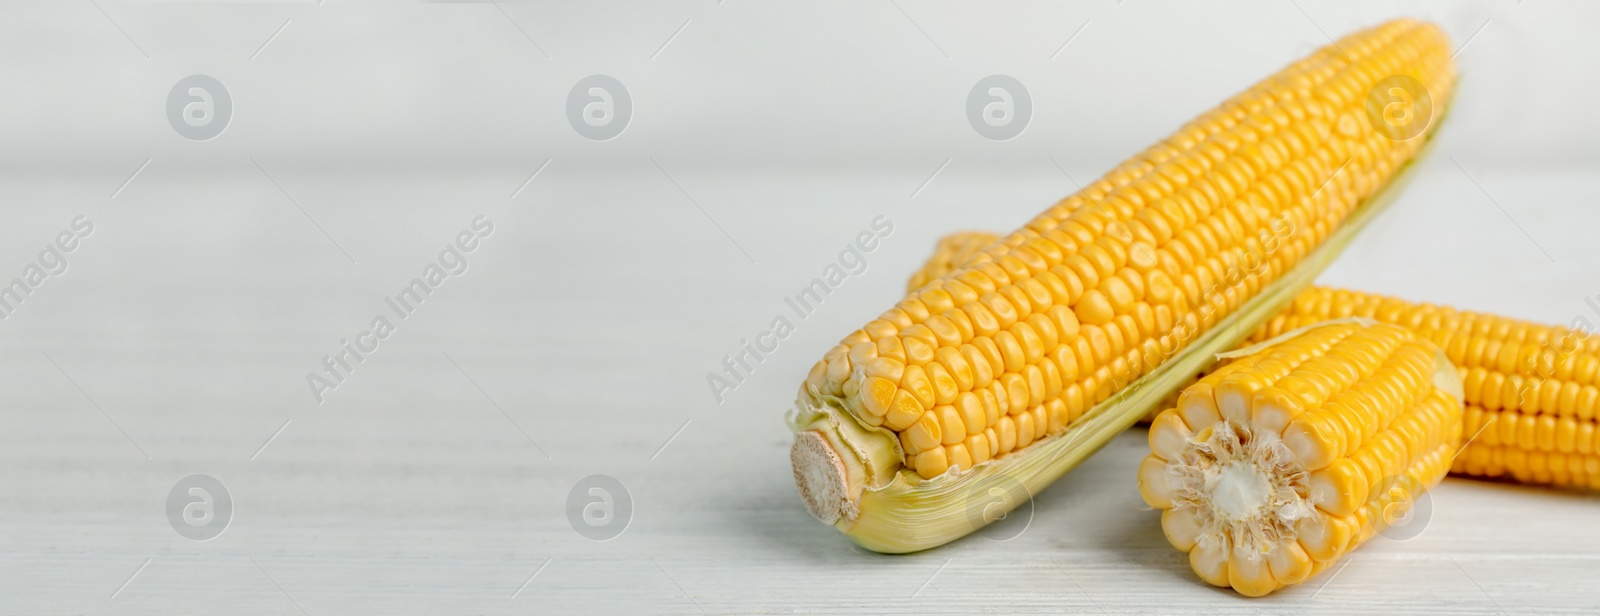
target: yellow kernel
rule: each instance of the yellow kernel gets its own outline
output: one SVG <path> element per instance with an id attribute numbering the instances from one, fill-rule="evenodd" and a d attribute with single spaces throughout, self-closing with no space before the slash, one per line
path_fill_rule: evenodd
<path id="1" fill-rule="evenodd" d="M 1024 359 L 1027 364 L 1037 363 L 1044 355 L 1046 349 L 1038 334 L 1028 322 L 1020 321 L 1011 326 L 1008 332 L 1012 334 L 1021 346 L 1024 355 Z"/>
<path id="2" fill-rule="evenodd" d="M 1009 405 L 1006 412 L 1011 415 L 1015 415 L 1024 412 L 1027 408 L 1030 396 L 1026 379 L 1022 375 L 1015 373 L 1007 373 L 1001 378 L 1000 383 L 1006 393 L 1006 398 Z"/>
<path id="3" fill-rule="evenodd" d="M 972 368 L 958 348 L 951 347 L 941 347 L 936 353 L 936 360 L 954 380 L 958 391 L 968 391 L 972 389 L 975 381 Z"/>
<path id="4" fill-rule="evenodd" d="M 991 428 L 996 424 L 1003 413 L 1001 409 L 997 398 L 992 387 L 979 390 L 976 392 L 981 402 L 984 415 L 984 420 L 983 425 L 987 426 Z"/>
<path id="5" fill-rule="evenodd" d="M 915 337 L 904 337 L 902 340 L 909 365 L 925 365 L 935 360 L 935 345 L 921 338 Z"/>
<path id="6" fill-rule="evenodd" d="M 1130 286 L 1120 277 L 1113 276 L 1107 278 L 1103 281 L 1099 291 L 1104 294 L 1110 304 L 1113 316 L 1117 314 L 1123 314 L 1131 311 L 1133 305 L 1137 300 Z"/>
<path id="7" fill-rule="evenodd" d="M 1016 310 L 1016 319 L 1023 319 L 1033 312 L 1033 303 L 1024 290 L 1021 285 L 1012 285 L 1003 288 L 998 292 L 1001 296 L 1005 297 Z"/>
<path id="8" fill-rule="evenodd" d="M 964 446 L 971 456 L 972 460 L 972 464 L 976 465 L 990 460 L 992 455 L 988 440 L 983 432 L 968 437 L 964 443 Z"/>
<path id="9" fill-rule="evenodd" d="M 1005 370 L 1009 372 L 1020 372 L 1027 363 L 1027 355 L 1021 341 L 1010 330 L 998 332 L 992 339 L 998 348 L 1003 359 Z"/>
<path id="10" fill-rule="evenodd" d="M 1116 314 L 1111 301 L 1099 288 L 1085 292 L 1074 309 L 1077 319 L 1085 324 L 1098 325 L 1110 322 Z"/>
<path id="11" fill-rule="evenodd" d="M 938 414 L 933 409 L 924 413 L 907 429 L 915 446 L 924 451 L 938 447 L 942 443 L 943 433 Z"/>
<path id="12" fill-rule="evenodd" d="M 963 441 L 967 433 L 965 426 L 960 414 L 953 405 L 941 405 L 936 407 L 930 412 L 938 418 L 942 437 L 941 442 L 945 445 L 951 445 Z"/>
<path id="13" fill-rule="evenodd" d="M 941 363 L 931 362 L 923 366 L 932 385 L 936 404 L 944 405 L 952 403 L 961 390 L 958 386 L 955 379 Z"/>
<path id="14" fill-rule="evenodd" d="M 922 325 L 932 332 L 938 345 L 942 347 L 952 347 L 960 345 L 963 341 L 960 332 L 951 320 L 941 315 L 933 315 Z"/>
<path id="15" fill-rule="evenodd" d="M 915 468 L 920 477 L 927 479 L 931 479 L 943 473 L 950 467 L 949 460 L 945 451 L 942 447 L 936 447 L 917 454 L 915 461 Z"/>
<path id="16" fill-rule="evenodd" d="M 991 292 L 984 295 L 979 300 L 994 316 L 1000 328 L 1008 327 L 1019 318 L 1017 309 L 1010 300 L 998 293 Z"/>
<path id="17" fill-rule="evenodd" d="M 1032 443 L 1036 435 L 1034 421 L 1034 415 L 1028 412 L 1022 412 L 1013 416 L 1016 423 L 1017 439 L 1017 448 L 1025 448 Z"/>
<path id="18" fill-rule="evenodd" d="M 900 389 L 896 392 L 884 417 L 883 425 L 892 430 L 903 431 L 912 426 L 925 412 L 927 407 L 923 406 L 917 399 L 904 389 Z"/>
<path id="19" fill-rule="evenodd" d="M 999 452 L 1006 453 L 1015 450 L 1017 446 L 1017 439 L 1016 422 L 1008 415 L 1000 418 L 996 424 L 995 430 L 999 443 Z"/>
<path id="20" fill-rule="evenodd" d="M 968 436 L 980 433 L 987 427 L 985 410 L 979 395 L 971 391 L 960 394 L 953 406 L 962 420 Z"/>
<path id="21" fill-rule="evenodd" d="M 987 387 L 994 377 L 994 368 L 979 348 L 973 344 L 965 344 L 960 347 L 961 354 L 971 368 L 973 377 L 971 390 L 981 389 Z"/>
<path id="22" fill-rule="evenodd" d="M 909 392 L 922 407 L 930 408 L 936 403 L 936 394 L 932 383 L 923 367 L 919 365 L 909 365 L 905 368 L 899 387 L 904 391 Z"/>
<path id="23" fill-rule="evenodd" d="M 888 379 L 876 377 L 868 377 L 865 382 L 865 387 L 860 390 L 861 407 L 874 417 L 882 417 L 888 412 L 893 398 L 898 391 L 896 384 Z"/>

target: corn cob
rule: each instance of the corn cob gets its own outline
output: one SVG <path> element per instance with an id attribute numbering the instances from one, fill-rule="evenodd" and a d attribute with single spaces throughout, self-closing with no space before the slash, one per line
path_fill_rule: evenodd
<path id="1" fill-rule="evenodd" d="M 1139 489 L 1148 505 L 1162 510 L 1162 525 L 1170 544 L 1189 555 L 1192 569 L 1207 582 L 1256 597 L 1308 579 L 1403 515 L 1414 499 L 1443 478 L 1456 454 L 1462 434 L 1461 377 L 1439 348 L 1404 327 L 1349 318 L 1311 326 L 1230 354 L 1238 358 L 1183 390 L 1176 407 L 1161 412 L 1150 428 L 1151 453 L 1139 467 Z"/>
<path id="2" fill-rule="evenodd" d="M 1600 440 L 1597 436 L 1597 412 L 1600 408 L 1600 338 L 1590 335 L 1586 323 L 1576 329 L 1540 325 L 1529 322 L 1344 290 L 1314 288 L 1297 297 L 1288 310 L 1267 322 L 1251 338 L 1262 339 L 1318 321 L 1347 317 L 1361 317 L 1407 327 L 1441 347 L 1464 375 L 1465 429 L 1469 442 L 1451 469 L 1457 475 L 1508 479 L 1528 483 L 1600 489 Z"/>
<path id="3" fill-rule="evenodd" d="M 808 374 L 789 419 L 796 438 L 790 454 L 798 487 L 810 513 L 872 550 L 901 553 L 936 546 L 970 532 L 1019 502 L 984 502 L 995 489 L 1019 483 L 1029 495 L 1049 484 L 1138 418 L 1179 382 L 1286 304 L 1385 202 L 1372 199 L 1417 152 L 1425 138 L 1400 140 L 1368 123 L 1366 94 L 1386 75 L 1407 75 L 1424 85 L 1435 101 L 1447 100 L 1455 78 L 1444 36 L 1435 26 L 1400 20 L 1346 37 L 1221 105 L 1059 203 L 1018 231 L 982 248 L 969 262 L 928 281 L 893 308 L 842 340 Z"/>

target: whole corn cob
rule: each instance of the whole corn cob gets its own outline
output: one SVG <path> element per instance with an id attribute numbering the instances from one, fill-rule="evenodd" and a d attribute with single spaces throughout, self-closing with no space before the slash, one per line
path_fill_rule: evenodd
<path id="1" fill-rule="evenodd" d="M 1600 404 L 1600 339 L 1581 329 L 1546 326 L 1518 320 L 1345 290 L 1314 288 L 1297 297 L 1288 310 L 1268 321 L 1251 338 L 1258 340 L 1329 318 L 1360 317 L 1407 327 L 1442 348 L 1463 373 L 1467 444 L 1451 472 L 1467 476 L 1513 479 L 1520 482 L 1600 489 L 1600 438 L 1597 433 Z"/>
<path id="2" fill-rule="evenodd" d="M 1400 517 L 1417 496 L 1444 477 L 1456 453 L 1462 434 L 1461 378 L 1440 349 L 1405 328 L 1366 320 L 1347 319 L 1314 325 L 1236 352 L 1237 358 L 1182 391 L 1176 407 L 1160 412 L 1150 428 L 1151 453 L 1139 467 L 1139 489 L 1148 505 L 1162 510 L 1163 531 L 1174 547 L 1189 554 L 1192 569 L 1207 582 L 1256 597 L 1308 579 Z"/>
<path id="3" fill-rule="evenodd" d="M 1445 38 L 1434 25 L 1399 21 L 1348 36 L 1221 105 L 1040 215 L 1022 229 L 982 248 L 969 262 L 929 280 L 893 308 L 844 339 L 810 370 L 789 420 L 796 436 L 791 455 L 798 487 L 811 513 L 871 550 L 901 552 L 932 547 L 966 534 L 1019 503 L 1010 498 L 997 508 L 984 497 L 1018 483 L 1030 494 L 1047 485 L 1124 429 L 1215 353 L 1229 347 L 1303 288 L 1382 202 L 1367 204 L 1421 148 L 1424 138 L 1396 140 L 1392 131 L 1375 130 L 1366 111 L 1369 91 L 1385 77 L 1402 74 L 1424 85 L 1434 101 L 1447 101 L 1455 79 Z"/>

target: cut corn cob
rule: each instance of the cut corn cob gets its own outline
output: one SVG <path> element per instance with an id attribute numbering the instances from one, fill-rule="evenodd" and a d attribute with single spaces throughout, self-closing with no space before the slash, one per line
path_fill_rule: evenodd
<path id="1" fill-rule="evenodd" d="M 796 437 L 791 453 L 798 488 L 811 513 L 869 549 L 898 553 L 936 546 L 970 532 L 1018 503 L 1011 499 L 998 508 L 984 498 L 1003 484 L 1021 483 L 1030 495 L 1049 484 L 1138 418 L 1179 382 L 1289 302 L 1383 203 L 1370 201 L 1416 153 L 1425 139 L 1396 140 L 1369 124 L 1367 92 L 1387 75 L 1406 75 L 1425 85 L 1434 101 L 1447 101 L 1455 78 L 1444 35 L 1432 25 L 1402 20 L 1348 36 L 1235 97 L 1046 211 L 1023 228 L 980 249 L 967 264 L 942 273 L 832 349 L 810 370 L 789 420 Z"/>
<path id="2" fill-rule="evenodd" d="M 1464 375 L 1465 429 L 1469 441 L 1451 469 L 1453 473 L 1467 476 L 1513 479 L 1520 482 L 1600 489 L 1600 421 L 1596 421 L 1600 402 L 1600 340 L 1584 329 L 1546 326 L 1518 320 L 1344 290 L 1314 288 L 1297 297 L 1289 309 L 1267 322 L 1251 338 L 1261 339 L 1329 318 L 1360 317 L 1407 327 L 1442 348 Z"/>
<path id="3" fill-rule="evenodd" d="M 1367 320 L 1346 319 L 1311 326 L 1230 354 L 1237 358 L 1183 390 L 1176 407 L 1160 412 L 1148 433 L 1152 452 L 1139 467 L 1139 489 L 1148 505 L 1162 510 L 1162 525 L 1170 544 L 1189 555 L 1191 567 L 1204 581 L 1256 597 L 1304 581 L 1406 514 L 1406 507 L 1445 476 L 1460 443 L 1462 428 L 1461 376 L 1436 346 L 1404 328 Z"/>

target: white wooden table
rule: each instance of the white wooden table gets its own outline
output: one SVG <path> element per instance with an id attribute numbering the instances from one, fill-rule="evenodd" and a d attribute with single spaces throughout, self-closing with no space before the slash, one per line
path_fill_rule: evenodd
<path id="1" fill-rule="evenodd" d="M 1600 610 L 1600 497 L 1454 479 L 1432 493 L 1424 532 L 1406 543 L 1378 539 L 1308 584 L 1252 601 L 1198 582 L 1136 497 L 1134 470 L 1146 447 L 1137 428 L 1035 499 L 1031 516 L 926 553 L 893 557 L 864 552 L 805 514 L 792 485 L 783 415 L 808 367 L 836 340 L 891 305 L 939 235 L 961 229 L 1011 230 L 1061 196 L 1116 162 L 1211 105 L 1341 33 L 1405 10 L 1439 21 L 1458 42 L 1463 79 L 1449 129 L 1408 193 L 1352 244 L 1322 282 L 1555 323 L 1600 319 L 1583 299 L 1599 295 L 1600 176 L 1595 161 L 1593 6 L 1571 2 L 1411 2 L 1398 7 L 1338 2 L 811 2 L 185 3 L 104 1 L 7 3 L 0 11 L 0 285 L 43 259 L 38 287 L 0 321 L 0 614 L 428 614 L 1077 613 L 1588 614 Z M 849 278 L 720 404 L 705 379 L 773 320 L 879 214 L 895 229 Z M 1003 143 L 976 135 L 962 106 L 975 82 L 1000 72 L 1026 83 L 1036 107 L 1025 134 Z M 625 134 L 603 143 L 584 138 L 566 101 L 581 79 L 602 73 L 625 82 L 635 104 Z M 185 108 L 181 80 L 199 73 L 225 84 L 234 107 L 226 131 L 192 142 L 168 114 Z M 387 305 L 481 214 L 495 228 L 407 319 Z M 631 511 L 600 530 L 569 518 L 568 496 L 596 474 L 620 482 Z M 319 403 L 306 379 L 347 340 L 359 345 L 379 314 L 394 327 Z M 81 215 L 95 226 L 61 262 L 42 251 Z M 193 475 L 210 476 L 211 519 L 183 519 Z"/>
<path id="2" fill-rule="evenodd" d="M 793 491 L 782 415 L 806 369 L 831 342 L 888 306 L 938 234 L 962 228 L 1010 228 L 1070 188 L 1048 160 L 1009 169 L 957 158 L 911 199 L 939 160 L 867 174 L 824 169 L 781 173 L 668 160 L 639 157 L 596 167 L 556 160 L 511 200 L 530 168 L 453 165 L 342 167 L 158 160 L 108 200 L 133 167 L 127 160 L 88 164 L 71 173 L 7 173 L 12 208 L 0 233 L 0 277 L 13 277 L 79 213 L 95 223 L 62 276 L 47 279 L 0 328 L 0 612 L 120 614 L 585 613 L 1593 613 L 1600 600 L 1600 498 L 1453 478 L 1434 491 L 1425 532 L 1406 543 L 1375 539 L 1335 571 L 1265 599 L 1251 601 L 1198 582 L 1138 499 L 1132 474 L 1145 449 L 1141 430 L 1127 434 L 1037 498 L 1030 523 L 923 553 L 893 557 L 867 553 L 807 516 Z M 1498 207 L 1443 156 L 1428 162 L 1412 188 L 1325 275 L 1322 281 L 1558 323 L 1589 315 L 1583 298 L 1600 292 L 1591 240 L 1600 220 L 1593 168 L 1543 173 L 1473 170 Z M 719 406 L 704 380 L 743 339 L 752 337 L 878 213 L 896 225 L 860 276 L 851 277 Z M 494 222 L 463 275 L 447 280 L 319 405 L 305 376 L 374 318 L 478 214 Z M 199 473 L 219 480 L 236 508 L 222 535 L 208 541 L 187 540 L 167 518 L 166 497 L 180 479 Z M 621 481 L 634 508 L 623 534 L 604 542 L 582 537 L 567 516 L 567 495 L 581 479 L 601 473 Z"/>

